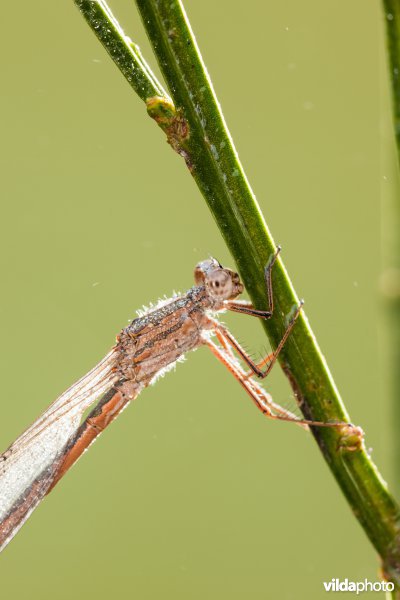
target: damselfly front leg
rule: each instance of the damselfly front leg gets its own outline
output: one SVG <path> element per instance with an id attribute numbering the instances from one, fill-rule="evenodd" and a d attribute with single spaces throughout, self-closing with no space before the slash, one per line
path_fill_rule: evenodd
<path id="1" fill-rule="evenodd" d="M 274 301 L 272 283 L 272 269 L 281 251 L 281 246 L 278 245 L 276 250 L 270 261 L 266 266 L 264 270 L 264 277 L 267 294 L 268 310 L 261 310 L 255 309 L 251 303 L 247 301 L 242 301 L 228 300 L 224 303 L 226 308 L 231 311 L 258 317 L 264 319 L 268 319 L 272 317 L 274 310 Z"/>
<path id="2" fill-rule="evenodd" d="M 301 301 L 289 323 L 276 350 L 265 357 L 258 363 L 255 363 L 247 353 L 243 350 L 234 337 L 224 326 L 219 325 L 219 329 L 228 340 L 231 346 L 241 357 L 251 370 L 247 377 L 253 374 L 260 378 L 265 378 L 271 371 L 283 347 L 291 332 L 303 306 L 303 302 Z M 242 302 L 229 300 L 225 302 L 226 309 L 235 312 L 264 319 L 268 319 L 273 316 L 274 308 L 274 301 L 272 281 L 272 270 L 281 250 L 279 245 L 272 258 L 264 270 L 264 275 L 268 304 L 268 310 L 256 310 L 250 302 Z M 263 371 L 262 368 L 265 365 L 267 365 Z"/>
<path id="3" fill-rule="evenodd" d="M 250 368 L 251 372 L 247 376 L 255 375 L 260 378 L 265 378 L 270 373 L 294 326 L 303 305 L 302 300 L 297 307 L 275 351 L 264 357 L 259 363 L 255 363 L 247 353 L 242 349 L 240 345 L 231 333 L 221 324 L 216 322 L 216 333 L 218 338 L 217 330 L 227 340 L 229 344 Z M 281 250 L 279 245 L 271 260 L 265 268 L 264 273 L 268 304 L 268 310 L 264 311 L 255 309 L 251 303 L 247 303 L 235 301 L 226 301 L 225 304 L 226 309 L 248 315 L 264 319 L 268 319 L 273 316 L 274 306 L 274 301 L 272 281 L 272 268 L 276 261 Z M 264 371 L 262 369 L 263 365 L 267 365 Z"/>

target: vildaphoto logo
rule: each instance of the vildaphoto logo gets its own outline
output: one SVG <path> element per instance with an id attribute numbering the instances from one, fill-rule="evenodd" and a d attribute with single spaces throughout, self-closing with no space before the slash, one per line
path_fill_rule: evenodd
<path id="1" fill-rule="evenodd" d="M 378 581 L 372 582 L 366 579 L 363 581 L 352 581 L 346 578 L 344 580 L 340 580 L 334 577 L 331 581 L 323 583 L 326 592 L 355 592 L 357 595 L 361 593 L 369 591 L 380 592 L 392 592 L 394 589 L 394 584 L 391 582 Z"/>

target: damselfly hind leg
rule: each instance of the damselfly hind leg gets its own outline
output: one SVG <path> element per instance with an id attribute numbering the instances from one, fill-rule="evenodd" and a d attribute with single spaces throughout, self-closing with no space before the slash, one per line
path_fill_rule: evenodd
<path id="1" fill-rule="evenodd" d="M 206 338 L 205 342 L 215 356 L 231 373 L 249 395 L 256 406 L 267 418 L 295 423 L 305 428 L 310 426 L 323 427 L 338 428 L 343 430 L 342 435 L 343 439 L 351 439 L 351 443 L 343 443 L 340 447 L 347 447 L 350 451 L 359 448 L 353 439 L 361 440 L 362 435 L 361 430 L 350 424 L 342 422 L 330 423 L 298 418 L 295 414 L 285 409 L 273 401 L 270 395 L 255 381 L 248 377 L 239 364 L 234 358 L 232 353 L 229 348 L 229 341 L 223 335 L 221 331 L 215 331 L 217 337 L 221 344 L 221 347 L 214 343 L 210 338 Z"/>

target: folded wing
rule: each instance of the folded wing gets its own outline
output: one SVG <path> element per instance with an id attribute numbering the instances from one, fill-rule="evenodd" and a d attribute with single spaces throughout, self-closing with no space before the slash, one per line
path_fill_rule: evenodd
<path id="1" fill-rule="evenodd" d="M 70 440 L 79 428 L 84 413 L 96 400 L 116 383 L 119 378 L 114 369 L 118 356 L 113 349 L 101 362 L 59 397 L 0 457 L 0 551 L 5 547 L 30 515 L 49 489 L 63 459 L 63 452 Z"/>

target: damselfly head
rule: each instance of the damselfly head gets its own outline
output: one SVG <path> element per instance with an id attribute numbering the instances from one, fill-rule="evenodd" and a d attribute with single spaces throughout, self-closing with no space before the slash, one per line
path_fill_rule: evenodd
<path id="1" fill-rule="evenodd" d="M 196 285 L 200 286 L 204 285 L 211 297 L 220 301 L 233 299 L 243 292 L 244 287 L 240 280 L 239 275 L 230 269 L 223 267 L 216 259 L 212 258 L 199 263 L 196 267 L 194 273 L 195 281 Z"/>

